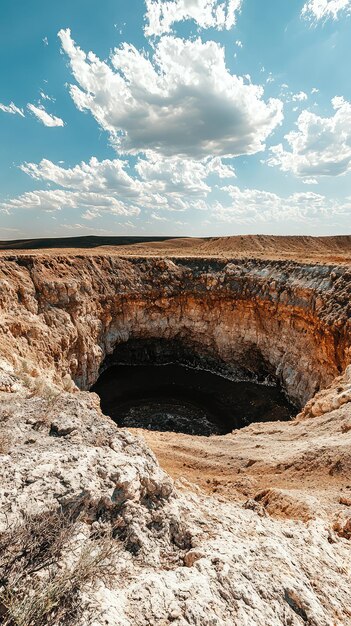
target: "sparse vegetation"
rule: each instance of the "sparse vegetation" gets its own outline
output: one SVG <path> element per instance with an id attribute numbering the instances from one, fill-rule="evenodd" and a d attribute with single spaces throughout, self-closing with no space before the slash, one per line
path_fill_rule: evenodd
<path id="1" fill-rule="evenodd" d="M 19 361 L 18 367 L 16 373 L 18 378 L 33 396 L 39 396 L 45 399 L 50 403 L 54 402 L 62 391 L 49 379 L 42 375 L 39 369 L 31 361 L 21 358 Z M 63 388 L 67 391 L 73 391 L 75 386 L 70 376 L 66 375 L 63 380 Z"/>
<path id="2" fill-rule="evenodd" d="M 7 454 L 9 450 L 10 444 L 10 439 L 7 433 L 3 432 L 0 432 L 0 454 Z"/>
<path id="3" fill-rule="evenodd" d="M 83 544 L 76 539 L 80 518 L 76 512 L 65 513 L 61 510 L 47 512 L 25 519 L 23 523 L 10 528 L 0 536 L 0 623 L 5 626 L 75 626 L 84 611 L 84 604 L 81 594 L 97 579 L 107 582 L 113 574 L 113 541 L 110 536 L 96 537 Z"/>

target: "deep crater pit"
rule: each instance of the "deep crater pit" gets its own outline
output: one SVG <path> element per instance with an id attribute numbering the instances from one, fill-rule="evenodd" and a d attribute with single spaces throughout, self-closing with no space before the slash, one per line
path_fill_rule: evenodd
<path id="1" fill-rule="evenodd" d="M 256 354 L 257 372 L 245 372 L 239 367 L 228 368 L 214 358 L 197 351 L 177 340 L 154 339 L 132 339 L 117 346 L 112 355 L 106 358 L 97 381 L 90 390 L 100 395 L 102 410 L 121 427 L 138 428 L 160 431 L 170 431 L 195 435 L 222 435 L 256 422 L 290 420 L 298 411 L 284 393 L 278 382 L 267 369 L 266 365 Z"/>

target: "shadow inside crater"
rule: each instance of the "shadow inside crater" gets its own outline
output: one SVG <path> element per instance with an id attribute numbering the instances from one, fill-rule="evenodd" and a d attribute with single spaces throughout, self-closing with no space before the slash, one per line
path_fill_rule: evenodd
<path id="1" fill-rule="evenodd" d="M 119 426 L 144 428 L 150 430 L 179 432 L 195 435 L 225 434 L 254 422 L 289 420 L 296 414 L 296 408 L 289 402 L 279 385 L 261 363 L 257 373 L 249 372 L 240 367 L 228 369 L 225 365 L 206 355 L 195 352 L 180 342 L 155 339 L 142 340 L 131 340 L 118 346 L 112 355 L 105 360 L 100 377 L 91 389 L 100 396 L 102 409 L 105 414 L 110 415 Z M 251 356 L 257 359 L 257 354 Z"/>

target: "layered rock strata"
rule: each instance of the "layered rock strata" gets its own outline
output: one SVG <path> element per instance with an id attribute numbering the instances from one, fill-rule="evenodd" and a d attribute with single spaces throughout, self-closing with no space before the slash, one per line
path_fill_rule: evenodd
<path id="1" fill-rule="evenodd" d="M 278 378 L 291 399 L 300 406 L 343 371 L 350 359 L 350 273 L 347 267 L 302 265 L 289 262 L 237 261 L 228 262 L 190 259 L 125 259 L 113 257 L 43 257 L 17 256 L 2 259 L 0 271 L 1 289 L 1 328 L 2 355 L 27 376 L 35 378 L 37 369 L 61 387 L 69 388 L 72 380 L 80 389 L 88 389 L 96 380 L 106 357 L 112 354 L 115 346 L 132 338 L 176 339 L 199 355 L 238 377 L 272 376 Z"/>

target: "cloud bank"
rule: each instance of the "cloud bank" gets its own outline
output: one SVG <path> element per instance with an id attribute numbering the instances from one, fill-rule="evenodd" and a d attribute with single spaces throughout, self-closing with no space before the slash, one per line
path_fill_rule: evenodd
<path id="1" fill-rule="evenodd" d="M 351 198 L 344 201 L 331 200 L 322 195 L 311 192 L 298 192 L 284 197 L 274 193 L 255 189 L 241 189 L 236 186 L 228 186 L 223 189 L 228 193 L 231 201 L 225 204 L 217 202 L 214 208 L 214 214 L 217 220 L 230 223 L 247 224 L 257 224 L 267 222 L 286 222 L 303 223 L 312 225 L 318 223 L 329 223 L 331 219 L 346 218 L 351 218 Z"/>
<path id="2" fill-rule="evenodd" d="M 72 168 L 64 168 L 44 158 L 39 164 L 26 163 L 21 166 L 22 170 L 34 179 L 58 186 L 62 188 L 29 192 L 2 204 L 2 209 L 7 211 L 18 208 L 39 209 L 46 211 L 54 211 L 63 208 L 79 208 L 85 211 L 89 208 L 89 215 L 84 215 L 90 219 L 106 212 L 113 214 L 136 215 L 143 209 L 170 211 L 184 211 L 188 209 L 203 210 L 208 208 L 207 199 L 213 188 L 208 183 L 208 177 L 215 177 L 218 181 L 236 177 L 233 168 L 225 164 L 217 157 L 198 161 L 181 159 L 177 157 L 166 158 L 150 153 L 147 158 L 139 158 L 135 166 L 135 172 L 130 171 L 128 161 L 119 159 L 99 161 L 94 156 L 88 163 L 83 162 Z"/>
<path id="3" fill-rule="evenodd" d="M 317 21 L 329 19 L 338 19 L 342 13 L 349 13 L 351 10 L 351 0 L 310 0 L 302 7 L 302 16 L 313 21 Z"/>

